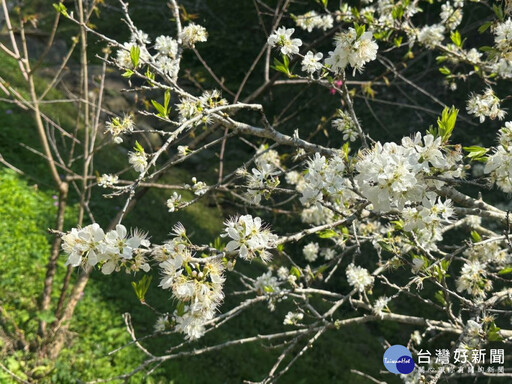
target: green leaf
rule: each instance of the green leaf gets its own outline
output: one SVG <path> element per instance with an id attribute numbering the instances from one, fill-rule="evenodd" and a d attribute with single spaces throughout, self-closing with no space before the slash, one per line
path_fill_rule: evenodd
<path id="1" fill-rule="evenodd" d="M 503 21 L 504 19 L 504 14 L 502 9 L 501 6 L 494 4 L 493 7 L 494 12 L 500 21 Z"/>
<path id="2" fill-rule="evenodd" d="M 490 326 L 488 332 L 487 337 L 489 341 L 502 341 L 503 339 L 503 337 L 499 334 L 500 328 L 495 325 L 494 321 L 493 321 Z"/>
<path id="3" fill-rule="evenodd" d="M 63 15 L 63 16 L 68 17 L 69 17 L 68 13 L 67 12 L 67 8 L 63 5 L 65 4 L 59 3 L 54 3 L 52 4 L 55 10 Z"/>
<path id="4" fill-rule="evenodd" d="M 452 106 L 451 108 L 445 107 L 442 112 L 442 116 L 437 120 L 439 130 L 438 131 L 439 136 L 441 137 L 443 142 L 447 142 L 451 136 L 453 130 L 455 126 L 456 121 L 459 110 Z"/>
<path id="5" fill-rule="evenodd" d="M 164 95 L 164 107 L 166 115 L 168 115 L 169 110 L 170 96 L 170 90 L 166 90 L 166 91 Z"/>
<path id="6" fill-rule="evenodd" d="M 138 68 L 137 67 L 139 63 L 140 53 L 140 47 L 136 45 L 135 45 L 131 47 L 130 52 L 130 57 L 134 68 Z"/>
<path id="7" fill-rule="evenodd" d="M 135 143 L 134 151 L 135 150 L 136 152 L 143 153 L 144 153 L 144 149 L 137 140 Z"/>
<path id="8" fill-rule="evenodd" d="M 183 316 L 183 315 L 185 312 L 185 303 L 180 301 L 178 304 L 176 309 L 178 316 Z"/>
<path id="9" fill-rule="evenodd" d="M 145 302 L 145 296 L 149 288 L 152 279 L 152 275 L 144 275 L 141 280 L 138 281 L 140 282 L 132 282 L 132 287 L 133 287 L 137 297 L 140 301 L 141 302 Z"/>
<path id="10" fill-rule="evenodd" d="M 366 26 L 364 24 L 362 25 L 357 24 L 359 23 L 354 23 L 354 28 L 356 32 L 357 35 L 356 39 L 357 39 L 363 35 L 366 30 Z"/>
<path id="11" fill-rule="evenodd" d="M 497 273 L 500 275 L 502 275 L 512 273 L 512 267 L 506 267 L 502 269 Z"/>
<path id="12" fill-rule="evenodd" d="M 37 314 L 37 318 L 42 321 L 47 323 L 51 323 L 56 320 L 56 317 L 52 310 L 46 310 L 38 313 Z"/>
<path id="13" fill-rule="evenodd" d="M 473 242 L 475 242 L 476 243 L 481 241 L 482 239 L 479 233 L 475 231 L 471 231 L 471 236 L 473 240 Z"/>
<path id="14" fill-rule="evenodd" d="M 150 85 L 150 86 L 154 86 L 153 82 L 155 79 L 155 74 L 150 71 L 148 66 L 146 71 L 145 76 L 149 79 L 148 82 Z"/>
<path id="15" fill-rule="evenodd" d="M 285 74 L 289 77 L 293 77 L 292 73 L 290 72 L 289 65 L 289 59 L 286 55 L 282 55 L 283 61 L 284 62 L 280 62 L 277 58 L 274 58 L 274 65 L 271 67 L 274 69 Z"/>
<path id="16" fill-rule="evenodd" d="M 457 31 L 453 31 L 455 32 L 451 32 L 450 36 L 451 40 L 457 47 L 461 48 L 462 46 L 462 41 L 460 33 Z"/>
<path id="17" fill-rule="evenodd" d="M 440 290 L 435 293 L 434 297 L 441 305 L 445 306 L 446 304 L 446 302 L 443 291 L 441 290 Z"/>
<path id="18" fill-rule="evenodd" d="M 404 14 L 404 8 L 402 5 L 398 5 L 394 7 L 392 11 L 392 18 L 395 20 L 401 20 Z"/>
<path id="19" fill-rule="evenodd" d="M 324 230 L 317 233 L 317 236 L 320 238 L 326 239 L 327 238 L 331 238 L 338 235 L 338 233 L 332 229 L 326 229 L 328 230 Z"/>
<path id="20" fill-rule="evenodd" d="M 161 105 L 161 104 L 154 100 L 151 100 L 152 105 L 153 105 L 158 112 L 157 116 L 165 118 L 167 117 L 167 112 L 164 106 Z"/>
<path id="21" fill-rule="evenodd" d="M 445 66 L 442 66 L 444 67 L 439 68 L 439 72 L 443 74 L 444 75 L 450 75 L 451 73 L 450 69 Z"/>
<path id="22" fill-rule="evenodd" d="M 492 24 L 492 22 L 487 22 L 483 24 L 478 28 L 478 32 L 481 34 L 485 32 Z"/>
<path id="23" fill-rule="evenodd" d="M 298 278 L 300 278 L 301 274 L 300 270 L 297 267 L 293 266 L 292 266 L 290 270 L 290 274 L 296 276 Z"/>
<path id="24" fill-rule="evenodd" d="M 468 153 L 467 157 L 475 161 L 481 161 L 489 150 L 489 149 L 483 147 L 475 146 L 470 146 L 468 147 L 463 147 L 464 150 Z"/>

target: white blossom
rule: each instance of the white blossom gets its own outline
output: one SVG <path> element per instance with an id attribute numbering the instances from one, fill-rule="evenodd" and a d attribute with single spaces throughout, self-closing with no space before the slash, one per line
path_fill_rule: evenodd
<path id="1" fill-rule="evenodd" d="M 372 285 L 374 280 L 374 277 L 370 275 L 366 269 L 361 267 L 350 264 L 346 270 L 346 274 L 348 283 L 355 288 L 360 292 L 364 292 L 366 288 Z"/>
<path id="2" fill-rule="evenodd" d="M 419 42 L 429 48 L 433 48 L 442 42 L 444 38 L 445 28 L 444 26 L 435 24 L 430 26 L 424 26 L 419 32 L 417 37 Z"/>
<path id="3" fill-rule="evenodd" d="M 491 174 L 492 179 L 498 186 L 502 190 L 506 193 L 512 193 L 512 122 L 506 122 L 504 127 L 499 131 L 500 136 L 499 137 L 500 145 L 497 146 L 493 154 L 489 156 L 484 169 L 484 173 Z"/>
<path id="4" fill-rule="evenodd" d="M 116 175 L 107 174 L 103 174 L 102 176 L 98 178 L 98 186 L 105 188 L 111 188 L 117 184 L 119 177 Z"/>
<path id="5" fill-rule="evenodd" d="M 313 262 L 317 259 L 319 250 L 319 246 L 318 243 L 314 243 L 312 242 L 308 244 L 303 248 L 303 253 L 305 257 L 305 259 L 309 262 Z"/>
<path id="6" fill-rule="evenodd" d="M 309 51 L 308 51 L 302 61 L 302 71 L 312 74 L 320 70 L 323 66 L 321 62 L 320 62 L 323 56 L 323 54 L 319 52 L 319 53 L 314 54 L 313 52 Z"/>
<path id="7" fill-rule="evenodd" d="M 231 219 L 225 222 L 225 233 L 221 236 L 228 237 L 231 239 L 226 246 L 225 251 L 230 252 L 237 251 L 241 258 L 249 261 L 259 256 L 264 261 L 268 261 L 271 256 L 267 249 L 274 248 L 277 236 L 271 233 L 270 230 L 264 227 L 261 218 L 248 215 L 243 215 Z"/>
<path id="8" fill-rule="evenodd" d="M 130 152 L 128 153 L 129 157 L 129 162 L 138 173 L 142 173 L 148 165 L 147 160 L 147 155 L 142 151 L 137 151 L 135 152 Z"/>
<path id="9" fill-rule="evenodd" d="M 201 42 L 207 42 L 208 34 L 205 28 L 201 26 L 194 23 L 191 23 L 185 27 L 182 31 L 180 35 L 181 40 L 183 45 L 188 48 L 194 48 L 196 43 Z"/>
<path id="10" fill-rule="evenodd" d="M 154 48 L 162 55 L 168 56 L 172 59 L 176 58 L 178 50 L 178 44 L 176 40 L 171 37 L 162 35 L 156 38 Z"/>
<path id="11" fill-rule="evenodd" d="M 299 53 L 299 48 L 302 44 L 301 40 L 297 38 L 292 39 L 291 37 L 294 32 L 294 28 L 290 28 L 280 27 L 269 36 L 267 42 L 271 48 L 276 46 L 280 47 L 280 50 L 283 55 L 292 56 Z"/>
<path id="12" fill-rule="evenodd" d="M 304 316 L 303 313 L 298 313 L 289 311 L 286 315 L 283 322 L 284 325 L 294 325 L 301 321 L 302 320 Z"/>
<path id="13" fill-rule="evenodd" d="M 166 204 L 169 210 L 169 212 L 175 212 L 179 206 L 182 198 L 182 196 L 176 192 L 173 192 L 172 196 L 166 201 Z"/>

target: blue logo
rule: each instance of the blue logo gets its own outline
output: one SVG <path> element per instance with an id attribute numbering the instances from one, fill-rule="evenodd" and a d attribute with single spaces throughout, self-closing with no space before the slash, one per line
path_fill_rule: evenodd
<path id="1" fill-rule="evenodd" d="M 386 369 L 390 372 L 396 374 L 407 374 L 411 373 L 414 369 L 415 365 L 411 352 L 404 346 L 400 345 L 393 345 L 386 350 L 383 357 L 383 362 Z"/>

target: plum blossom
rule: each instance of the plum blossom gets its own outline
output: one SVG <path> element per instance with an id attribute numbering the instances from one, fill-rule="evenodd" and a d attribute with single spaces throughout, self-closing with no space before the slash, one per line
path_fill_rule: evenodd
<path id="1" fill-rule="evenodd" d="M 195 44 L 199 42 L 207 42 L 208 34 L 205 28 L 201 26 L 194 23 L 191 23 L 185 27 L 182 31 L 180 35 L 181 40 L 183 45 L 188 48 L 195 48 Z"/>
<path id="2" fill-rule="evenodd" d="M 360 292 L 364 292 L 366 288 L 372 285 L 374 280 L 374 277 L 370 275 L 366 269 L 361 267 L 350 264 L 346 270 L 346 274 L 348 283 L 355 288 Z"/>
<path id="3" fill-rule="evenodd" d="M 341 74 L 349 63 L 355 70 L 362 71 L 365 64 L 376 59 L 378 47 L 377 43 L 373 39 L 372 32 L 363 32 L 359 37 L 353 28 L 349 28 L 348 32 L 339 33 L 335 39 L 335 47 L 334 51 L 329 52 L 329 57 L 325 60 L 325 64 L 329 66 L 331 71 L 337 74 Z"/>
<path id="4" fill-rule="evenodd" d="M 225 233 L 221 236 L 228 237 L 231 239 L 226 246 L 225 251 L 230 252 L 237 251 L 241 258 L 249 261 L 259 256 L 264 261 L 268 261 L 272 255 L 267 250 L 274 247 L 278 236 L 271 233 L 270 230 L 264 227 L 261 218 L 248 215 L 244 215 L 229 219 L 225 223 Z"/>
<path id="5" fill-rule="evenodd" d="M 271 48 L 276 46 L 280 47 L 280 50 L 283 55 L 292 56 L 299 53 L 299 48 L 302 44 L 301 40 L 297 38 L 292 39 L 291 37 L 295 30 L 294 28 L 290 28 L 280 27 L 269 36 L 267 42 Z"/>

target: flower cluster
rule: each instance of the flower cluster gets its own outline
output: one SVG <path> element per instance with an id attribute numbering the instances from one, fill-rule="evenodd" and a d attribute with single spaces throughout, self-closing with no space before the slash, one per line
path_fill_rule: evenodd
<path id="1" fill-rule="evenodd" d="M 123 225 L 118 224 L 115 230 L 110 231 L 105 234 L 102 228 L 95 223 L 79 229 L 74 228 L 62 237 L 63 242 L 62 249 L 69 255 L 65 265 L 88 267 L 89 266 L 93 267 L 100 263 L 102 273 L 106 274 L 110 274 L 114 271 L 119 271 L 121 267 L 125 267 L 127 272 L 141 270 L 148 272 L 150 268 L 146 261 L 145 257 L 146 249 L 150 246 L 150 242 L 146 239 L 146 235 L 136 230 L 129 236 L 127 236 L 127 230 Z"/>
<path id="2" fill-rule="evenodd" d="M 474 244 L 464 252 L 464 256 L 471 260 L 477 260 L 483 263 L 492 264 L 496 265 L 501 266 L 512 263 L 512 256 L 507 250 L 502 248 L 499 242 L 495 241 L 493 242 L 486 242 Z"/>
<path id="3" fill-rule="evenodd" d="M 304 185 L 302 189 L 302 196 L 300 200 L 302 204 L 307 205 L 322 201 L 324 197 L 329 199 L 335 203 L 339 201 L 349 207 L 356 195 L 350 190 L 352 187 L 350 180 L 344 177 L 345 168 L 345 164 L 343 160 L 340 156 L 334 156 L 328 160 L 323 156 L 315 152 L 315 156 L 308 161 L 307 172 L 304 177 Z"/>
<path id="4" fill-rule="evenodd" d="M 251 200 L 253 204 L 259 204 L 263 195 L 267 200 L 272 192 L 280 183 L 278 176 L 279 172 L 272 163 L 268 163 L 260 162 L 257 167 L 252 169 L 252 174 L 247 174 L 247 195 Z"/>
<path id="5" fill-rule="evenodd" d="M 271 233 L 269 229 L 263 227 L 261 218 L 248 215 L 243 215 L 231 219 L 225 222 L 226 227 L 225 232 L 222 236 L 231 238 L 224 251 L 231 252 L 237 251 L 241 258 L 249 261 L 259 256 L 264 262 L 269 260 L 271 256 L 267 249 L 273 248 L 278 237 Z"/>
<path id="6" fill-rule="evenodd" d="M 346 274 L 348 283 L 355 288 L 360 292 L 364 292 L 366 288 L 372 285 L 374 281 L 374 277 L 370 275 L 366 269 L 359 266 L 355 266 L 354 264 L 350 264 L 346 269 Z"/>
<path id="7" fill-rule="evenodd" d="M 182 44 L 186 47 L 191 48 L 195 48 L 195 44 L 199 42 L 207 42 L 208 34 L 205 28 L 201 26 L 194 23 L 191 23 L 185 27 L 182 31 L 180 35 L 180 39 L 182 40 Z"/>
<path id="8" fill-rule="evenodd" d="M 343 133 L 343 140 L 348 142 L 348 140 L 352 142 L 356 140 L 358 136 L 358 134 L 354 120 L 352 119 L 350 115 L 341 110 L 338 110 L 337 113 L 338 118 L 332 121 L 332 126 L 337 130 Z"/>
<path id="9" fill-rule="evenodd" d="M 385 312 L 388 308 L 387 307 L 388 304 L 391 300 L 392 299 L 387 297 L 383 296 L 377 299 L 374 304 L 372 308 L 372 312 L 377 316 L 381 318 L 383 317 Z"/>
<path id="10" fill-rule="evenodd" d="M 193 177 L 191 181 L 192 181 L 193 185 L 192 186 L 186 185 L 186 187 L 189 187 L 193 192 L 196 196 L 201 196 L 205 194 L 209 189 L 206 183 L 202 181 L 197 181 L 197 177 Z"/>
<path id="11" fill-rule="evenodd" d="M 499 144 L 492 155 L 490 155 L 484 169 L 485 173 L 491 174 L 492 179 L 498 186 L 502 190 L 507 193 L 512 193 L 512 122 L 506 122 L 504 128 L 500 129 L 499 133 L 500 135 Z"/>
<path id="12" fill-rule="evenodd" d="M 98 186 L 105 188 L 111 188 L 119 181 L 119 177 L 116 175 L 106 174 L 104 174 L 98 178 Z"/>
<path id="13" fill-rule="evenodd" d="M 373 39 L 372 32 L 365 32 L 358 34 L 355 29 L 351 28 L 346 32 L 337 34 L 335 41 L 335 50 L 329 52 L 329 57 L 325 60 L 325 64 L 329 66 L 331 71 L 337 74 L 341 74 L 349 63 L 355 69 L 362 71 L 364 65 L 367 63 L 376 59 L 378 47 L 377 43 Z"/>
<path id="14" fill-rule="evenodd" d="M 426 177 L 436 172 L 442 172 L 444 177 L 460 177 L 462 170 L 461 164 L 462 156 L 457 152 L 444 154 L 441 145 L 441 138 L 435 138 L 430 134 L 423 137 L 418 132 L 413 139 L 406 137 L 402 139 L 402 146 L 395 143 L 387 143 L 383 145 L 379 142 L 369 151 L 365 152 L 356 164 L 356 169 L 359 173 L 355 178 L 362 194 L 371 202 L 376 210 L 387 211 L 393 208 L 403 209 L 405 205 L 416 202 L 420 203 L 428 195 L 427 190 L 428 186 L 440 187 L 443 183 L 439 181 L 426 179 Z"/>
<path id="15" fill-rule="evenodd" d="M 505 111 L 500 108 L 500 99 L 496 96 L 491 88 L 487 88 L 482 95 L 477 94 L 473 94 L 468 101 L 466 109 L 469 114 L 474 114 L 477 118 L 478 116 L 482 124 L 484 122 L 486 117 L 488 117 L 492 120 L 497 119 L 502 120 L 505 115 Z"/>
<path id="16" fill-rule="evenodd" d="M 444 40 L 445 26 L 436 24 L 431 26 L 424 26 L 418 33 L 417 38 L 419 42 L 429 48 L 435 48 L 436 45 L 440 44 Z"/>
<path id="17" fill-rule="evenodd" d="M 328 14 L 324 15 L 320 15 L 314 11 L 310 11 L 302 15 L 297 16 L 295 20 L 297 27 L 301 28 L 310 32 L 315 28 L 324 30 L 325 31 L 333 27 L 333 21 L 334 21 L 332 16 Z"/>
<path id="18" fill-rule="evenodd" d="M 460 292 L 466 291 L 473 296 L 478 297 L 484 297 L 486 291 L 492 289 L 492 282 L 486 279 L 487 273 L 487 265 L 477 260 L 470 260 L 465 263 L 460 272 L 460 276 L 457 281 L 457 291 Z"/>
<path id="19" fill-rule="evenodd" d="M 454 30 L 458 27 L 462 20 L 463 15 L 461 7 L 454 8 L 449 1 L 442 4 L 441 8 L 441 12 L 440 16 L 443 24 L 447 27 L 448 30 Z"/>
<path id="20" fill-rule="evenodd" d="M 497 48 L 501 51 L 505 53 L 512 51 L 512 19 L 508 18 L 506 21 L 497 25 L 494 30 L 495 38 L 495 44 Z"/>
<path id="21" fill-rule="evenodd" d="M 403 227 L 405 231 L 412 231 L 415 233 L 417 242 L 421 244 L 424 249 L 429 250 L 437 250 L 436 242 L 443 240 L 442 233 L 443 224 L 448 224 L 454 213 L 450 199 L 443 202 L 439 199 L 435 201 L 427 198 L 423 200 L 421 205 L 405 207 L 402 212 L 402 215 L 404 223 Z"/>
<path id="22" fill-rule="evenodd" d="M 106 132 L 110 133 L 114 138 L 114 143 L 119 143 L 123 142 L 121 135 L 123 134 L 130 133 L 134 130 L 135 124 L 134 126 L 133 118 L 129 115 L 125 115 L 122 119 L 115 117 L 106 123 Z"/>
<path id="23" fill-rule="evenodd" d="M 200 97 L 195 99 L 189 98 L 184 98 L 180 99 L 180 103 L 177 104 L 177 108 L 179 113 L 181 124 L 188 120 L 196 118 L 202 115 L 202 119 L 197 119 L 194 125 L 198 125 L 202 123 L 208 124 L 210 121 L 209 116 L 205 113 L 209 109 L 221 106 L 226 105 L 227 101 L 221 97 L 221 93 L 217 90 L 210 91 L 205 91 Z"/>
<path id="24" fill-rule="evenodd" d="M 177 76 L 179 68 L 177 59 L 178 51 L 178 44 L 176 40 L 171 37 L 162 35 L 156 38 L 154 47 L 157 52 L 155 64 L 162 72 L 171 77 L 174 78 Z"/>
<path id="25" fill-rule="evenodd" d="M 213 258 L 204 261 L 200 259 L 195 260 L 189 248 L 190 244 L 183 226 L 179 225 L 174 229 L 177 236 L 161 246 L 155 247 L 153 251 L 153 257 L 158 261 L 162 276 L 159 286 L 163 289 L 170 289 L 174 297 L 179 303 L 174 314 L 175 325 L 176 330 L 185 334 L 187 339 L 196 339 L 202 336 L 205 330 L 205 323 L 213 318 L 217 308 L 224 298 L 223 285 L 225 280 L 224 273 L 224 266 L 220 260 Z"/>
<path id="26" fill-rule="evenodd" d="M 178 44 L 176 40 L 171 37 L 162 35 L 156 38 L 154 47 L 160 55 L 169 57 L 171 59 L 176 59 L 178 52 Z"/>

